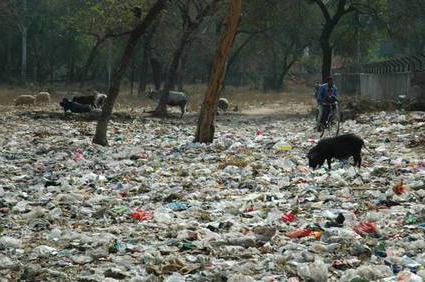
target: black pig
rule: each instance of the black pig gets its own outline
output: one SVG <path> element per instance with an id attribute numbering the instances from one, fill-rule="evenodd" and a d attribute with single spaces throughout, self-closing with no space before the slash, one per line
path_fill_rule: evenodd
<path id="1" fill-rule="evenodd" d="M 79 96 L 73 97 L 72 102 L 78 103 L 84 105 L 89 105 L 93 107 L 96 107 L 96 99 L 95 95 L 91 95 L 89 96 Z"/>
<path id="2" fill-rule="evenodd" d="M 309 166 L 314 169 L 322 166 L 325 160 L 327 161 L 329 169 L 331 169 L 331 161 L 333 158 L 341 160 L 347 159 L 352 156 L 354 159 L 354 165 L 361 166 L 361 150 L 364 145 L 364 141 L 359 137 L 353 134 L 347 134 L 339 136 L 336 137 L 323 139 L 319 141 L 317 145 L 310 150 L 307 156 L 309 160 Z"/>
<path id="3" fill-rule="evenodd" d="M 64 98 L 60 104 L 64 109 L 65 113 L 69 110 L 70 111 L 74 113 L 83 113 L 90 112 L 92 111 L 92 107 L 90 105 L 86 105 L 75 102 L 70 102 L 68 99 Z"/>

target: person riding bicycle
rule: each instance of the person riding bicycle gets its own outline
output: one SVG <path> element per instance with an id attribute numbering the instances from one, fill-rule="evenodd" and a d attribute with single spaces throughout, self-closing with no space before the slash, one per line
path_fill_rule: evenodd
<path id="1" fill-rule="evenodd" d="M 322 126 L 329 115 L 331 107 L 331 105 L 334 105 L 337 100 L 337 89 L 333 82 L 333 78 L 332 77 L 328 77 L 325 83 L 321 85 L 318 91 L 317 100 L 319 107 L 319 112 L 317 122 L 318 122 L 317 126 L 317 130 L 320 132 L 322 130 Z"/>

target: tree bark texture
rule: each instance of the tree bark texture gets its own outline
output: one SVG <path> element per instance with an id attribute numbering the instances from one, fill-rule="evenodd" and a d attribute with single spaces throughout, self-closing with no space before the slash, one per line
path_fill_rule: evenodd
<path id="1" fill-rule="evenodd" d="M 210 143 L 214 140 L 215 124 L 215 118 L 217 106 L 219 98 L 219 93 L 225 73 L 227 60 L 239 25 L 241 9 L 241 0 L 231 0 L 229 6 L 229 11 L 226 30 L 219 43 L 212 68 L 209 85 L 201 108 L 195 135 L 195 142 Z"/>
<path id="2" fill-rule="evenodd" d="M 128 67 L 137 44 L 140 38 L 146 31 L 159 14 L 165 7 L 168 0 L 157 0 L 155 4 L 151 8 L 145 18 L 135 26 L 135 27 L 131 32 L 119 65 L 116 71 L 114 72 L 109 90 L 109 94 L 102 109 L 102 112 L 97 125 L 95 135 L 92 142 L 103 146 L 108 146 L 107 135 L 107 128 L 115 102 L 118 96 L 122 79 Z"/>

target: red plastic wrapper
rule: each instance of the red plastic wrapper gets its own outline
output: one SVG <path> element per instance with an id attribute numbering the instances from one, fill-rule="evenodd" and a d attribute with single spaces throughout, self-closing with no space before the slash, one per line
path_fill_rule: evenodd
<path id="1" fill-rule="evenodd" d="M 353 230 L 360 235 L 373 234 L 377 233 L 377 229 L 375 224 L 370 222 L 362 222 L 364 223 L 359 223 L 359 224 L 353 227 Z"/>
<path id="2" fill-rule="evenodd" d="M 145 221 L 150 220 L 153 218 L 153 212 L 145 211 L 137 209 L 136 210 L 134 213 L 130 214 L 130 217 L 137 220 L 141 221 Z"/>
<path id="3" fill-rule="evenodd" d="M 73 160 L 77 162 L 80 161 L 84 160 L 83 151 L 81 148 L 77 148 L 75 152 L 75 154 Z"/>
<path id="4" fill-rule="evenodd" d="M 287 213 L 287 214 L 282 215 L 281 220 L 285 222 L 286 223 L 288 223 L 296 221 L 297 219 L 296 215 L 295 215 L 291 213 Z"/>
<path id="5" fill-rule="evenodd" d="M 404 193 L 405 191 L 405 187 L 402 179 L 401 182 L 394 186 L 393 189 L 394 193 L 398 195 L 400 195 Z"/>
<path id="6" fill-rule="evenodd" d="M 314 233 L 312 230 L 308 229 L 295 229 L 297 230 L 290 231 L 286 233 L 286 236 L 292 238 L 292 239 L 299 238 L 307 237 L 315 234 Z"/>
<path id="7" fill-rule="evenodd" d="M 255 211 L 255 208 L 253 207 L 248 207 L 243 211 L 246 212 L 251 212 Z"/>

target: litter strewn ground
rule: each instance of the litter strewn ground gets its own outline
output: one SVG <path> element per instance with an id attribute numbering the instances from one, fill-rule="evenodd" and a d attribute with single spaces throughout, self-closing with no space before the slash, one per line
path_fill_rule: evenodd
<path id="1" fill-rule="evenodd" d="M 95 124 L 44 114 L 25 114 L 4 108 L 5 112 L 0 119 L 0 281 L 18 280 L 37 281 L 258 281 L 420 281 L 425 278 L 425 151 L 424 141 L 425 112 L 363 114 L 355 121 L 346 121 L 341 131 L 354 133 L 365 139 L 367 150 L 363 150 L 363 167 L 358 169 L 345 162 L 335 161 L 331 172 L 324 168 L 314 171 L 307 167 L 306 152 L 317 142 L 318 134 L 313 131 L 313 119 L 299 116 L 288 118 L 246 118 L 234 115 L 220 115 L 216 131 L 216 141 L 210 145 L 192 143 L 196 118 L 164 121 L 133 116 L 112 121 L 109 130 L 110 147 L 104 148 L 90 144 Z"/>

